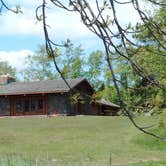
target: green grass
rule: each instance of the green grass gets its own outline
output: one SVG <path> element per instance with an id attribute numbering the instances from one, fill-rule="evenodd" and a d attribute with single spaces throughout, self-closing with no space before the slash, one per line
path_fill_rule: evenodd
<path id="1" fill-rule="evenodd" d="M 164 161 L 157 161 L 159 162 L 155 161 L 143 162 L 135 163 L 137 164 L 131 164 L 127 166 L 166 166 L 166 160 Z"/>
<path id="2" fill-rule="evenodd" d="M 126 117 L 107 117 L 97 116 L 99 117 L 91 116 L 77 116 L 75 117 L 40 118 L 4 118 L 0 119 L 0 165 L 4 164 L 4 166 L 28 166 L 34 165 L 41 166 L 45 165 L 54 166 L 52 165 L 61 166 L 109 166 L 110 156 L 111 158 L 112 165 L 119 165 L 124 166 L 131 164 L 138 164 L 133 166 L 147 166 L 148 162 L 158 162 L 159 166 L 166 161 L 166 148 L 161 149 L 165 143 L 161 143 L 161 147 L 151 148 L 143 145 L 147 137 L 136 129 L 133 126 Z M 157 117 L 139 117 L 137 120 L 139 124 L 146 125 L 157 124 Z M 151 136 L 149 139 L 154 140 Z M 139 165 L 143 163 L 145 165 Z M 164 119 L 165 123 L 166 119 Z"/>
<path id="3" fill-rule="evenodd" d="M 140 136 L 135 136 L 137 137 L 133 140 L 136 144 L 140 144 L 139 145 L 150 150 L 155 150 L 166 151 L 166 141 L 161 141 L 160 139 L 154 138 L 150 136 L 144 135 L 138 135 Z M 155 133 L 163 137 L 166 137 L 166 128 L 159 128 L 151 130 L 151 132 Z"/>

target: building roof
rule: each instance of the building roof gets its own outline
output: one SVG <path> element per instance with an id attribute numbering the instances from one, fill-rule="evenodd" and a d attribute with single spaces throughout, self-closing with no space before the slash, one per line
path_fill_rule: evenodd
<path id="1" fill-rule="evenodd" d="M 120 106 L 113 103 L 105 100 L 103 99 L 99 100 L 96 100 L 95 103 L 101 105 L 103 105 L 116 108 L 120 108 Z"/>
<path id="2" fill-rule="evenodd" d="M 0 96 L 9 95 L 29 94 L 54 93 L 62 93 L 67 92 L 70 90 L 68 86 L 67 86 L 63 80 L 46 80 L 48 81 L 43 81 L 25 82 L 14 82 L 4 85 L 0 85 Z M 84 81 L 88 82 L 86 79 L 82 78 L 76 78 L 78 79 L 67 80 L 67 81 L 71 88 L 73 88 L 77 86 L 79 84 Z M 90 85 L 89 83 L 88 83 L 91 88 L 93 89 Z"/>

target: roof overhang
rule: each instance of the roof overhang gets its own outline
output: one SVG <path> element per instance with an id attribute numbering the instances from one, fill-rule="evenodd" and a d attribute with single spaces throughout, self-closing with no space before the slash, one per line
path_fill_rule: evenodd
<path id="1" fill-rule="evenodd" d="M 65 93 L 70 92 L 68 91 L 42 91 L 44 92 L 41 91 L 39 92 L 23 92 L 9 93 L 0 94 L 0 96 L 11 96 L 24 95 L 33 95 L 46 94 L 52 94 Z"/>
<path id="2" fill-rule="evenodd" d="M 103 99 L 99 100 L 97 100 L 96 99 L 95 104 L 104 106 L 116 108 L 116 109 L 120 108 L 120 106 L 113 103 L 105 100 Z"/>

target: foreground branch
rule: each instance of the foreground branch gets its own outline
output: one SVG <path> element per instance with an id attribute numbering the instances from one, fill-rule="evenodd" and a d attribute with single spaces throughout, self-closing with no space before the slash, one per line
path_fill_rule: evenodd
<path id="1" fill-rule="evenodd" d="M 151 85 L 158 87 L 162 89 L 166 89 L 162 84 L 161 86 L 157 80 L 152 80 L 146 70 L 136 63 L 133 58 L 135 51 L 129 51 L 128 48 L 132 46 L 133 48 L 138 49 L 141 47 L 138 43 L 134 42 L 128 34 L 129 33 L 135 33 L 133 29 L 130 27 L 125 28 L 121 25 L 117 16 L 116 6 L 115 2 L 122 5 L 129 4 L 133 5 L 145 25 L 149 19 L 144 12 L 140 9 L 138 0 L 127 1 L 122 3 L 116 0 L 103 1 L 103 5 L 101 7 L 98 0 L 96 0 L 96 7 L 97 13 L 93 11 L 93 10 L 90 4 L 87 0 L 77 0 L 79 1 L 69 0 L 70 7 L 66 6 L 61 2 L 57 0 L 50 0 L 54 5 L 68 11 L 72 12 L 76 12 L 80 15 L 81 19 L 85 26 L 102 40 L 105 50 L 106 54 L 106 58 L 110 71 L 112 75 L 113 82 L 116 89 L 119 100 L 120 107 L 123 111 L 128 117 L 134 126 L 141 131 L 149 135 L 153 136 L 162 140 L 166 140 L 166 138 L 157 135 L 148 131 L 146 131 L 144 127 L 141 127 L 137 124 L 128 110 L 127 106 L 120 91 L 118 80 L 116 77 L 115 73 L 110 56 L 112 52 L 116 52 L 118 58 L 121 57 L 125 59 L 130 65 L 135 73 L 140 77 L 144 79 L 148 80 Z M 70 90 L 70 86 L 58 67 L 55 57 L 54 47 L 60 45 L 53 42 L 49 37 L 46 21 L 46 0 L 43 0 L 42 8 L 43 26 L 45 38 L 45 43 L 48 56 L 52 57 L 55 67 L 58 72 Z M 165 49 L 165 45 L 161 42 L 153 32 L 148 25 L 145 29 L 151 33 L 153 38 L 158 44 L 162 49 Z M 153 28 L 157 29 L 156 32 L 162 33 L 163 31 L 154 21 L 152 24 Z M 104 11 L 108 10 L 113 16 L 112 20 L 105 16 Z M 157 5 L 163 5 L 165 4 L 156 3 L 151 0 L 151 2 Z M 117 32 L 112 31 L 112 28 L 116 28 Z M 111 21 L 113 25 L 111 27 L 110 23 Z M 120 48 L 117 43 L 121 44 Z M 65 45 L 61 45 L 61 47 L 65 47 Z"/>

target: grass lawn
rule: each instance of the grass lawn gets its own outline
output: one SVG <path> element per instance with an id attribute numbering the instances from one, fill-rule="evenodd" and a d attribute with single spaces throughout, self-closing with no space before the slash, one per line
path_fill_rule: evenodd
<path id="1" fill-rule="evenodd" d="M 67 117 L 45 118 L 0 118 L 0 165 L 6 166 L 24 166 L 29 162 L 27 166 L 31 165 L 42 166 L 46 165 L 53 166 L 109 166 L 110 160 L 111 160 L 112 165 L 123 166 L 162 166 L 166 165 L 166 142 L 162 142 L 148 137 L 136 129 L 129 121 L 126 117 L 79 116 L 74 117 Z M 139 117 L 137 120 L 139 124 L 145 125 L 158 124 L 158 117 Z M 12 165 L 9 163 L 11 162 L 16 163 Z M 166 118 L 164 120 L 166 124 Z"/>

